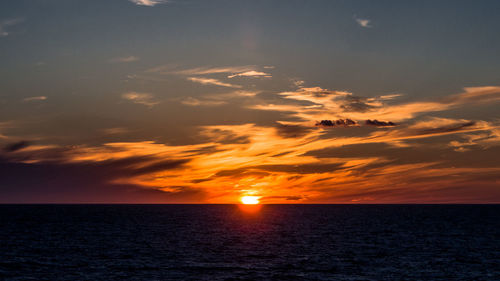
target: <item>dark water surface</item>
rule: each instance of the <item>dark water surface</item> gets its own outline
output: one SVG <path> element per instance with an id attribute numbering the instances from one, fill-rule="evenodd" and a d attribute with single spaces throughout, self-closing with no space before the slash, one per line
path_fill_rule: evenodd
<path id="1" fill-rule="evenodd" d="M 2 205 L 0 211 L 0 280 L 500 280 L 500 205 L 266 205 L 256 212 L 245 212 L 235 205 Z"/>

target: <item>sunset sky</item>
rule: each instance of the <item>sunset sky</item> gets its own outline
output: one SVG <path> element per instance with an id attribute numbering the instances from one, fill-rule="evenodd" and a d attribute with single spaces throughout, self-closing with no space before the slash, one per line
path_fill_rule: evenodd
<path id="1" fill-rule="evenodd" d="M 0 2 L 0 203 L 238 203 L 242 196 L 256 196 L 263 203 L 500 203 L 500 1 L 453 1 L 255 0 L 18 0 Z"/>

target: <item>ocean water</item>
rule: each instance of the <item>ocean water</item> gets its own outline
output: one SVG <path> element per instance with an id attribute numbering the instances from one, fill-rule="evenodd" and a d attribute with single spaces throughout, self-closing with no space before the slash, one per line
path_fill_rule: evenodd
<path id="1" fill-rule="evenodd" d="M 0 280 L 500 280 L 500 205 L 266 205 L 257 210 L 245 210 L 236 205 L 1 205 L 0 212 Z"/>

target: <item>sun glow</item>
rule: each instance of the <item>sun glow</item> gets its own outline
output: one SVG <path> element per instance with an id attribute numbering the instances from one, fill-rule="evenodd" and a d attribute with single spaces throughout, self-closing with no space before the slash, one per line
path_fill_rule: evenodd
<path id="1" fill-rule="evenodd" d="M 259 197 L 255 196 L 244 196 L 240 199 L 243 204 L 248 205 L 252 205 L 259 204 Z"/>

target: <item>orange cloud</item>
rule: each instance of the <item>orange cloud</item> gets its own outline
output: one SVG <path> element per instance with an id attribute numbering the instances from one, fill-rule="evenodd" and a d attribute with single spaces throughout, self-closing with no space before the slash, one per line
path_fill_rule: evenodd
<path id="1" fill-rule="evenodd" d="M 22 144 L 6 146 L 0 155 L 0 160 L 9 163 L 66 168 L 84 167 L 94 172 L 94 166 L 110 173 L 101 177 L 102 185 L 154 191 L 168 202 L 236 203 L 242 195 L 251 194 L 260 197 L 267 203 L 339 203 L 362 202 L 392 203 L 399 202 L 462 202 L 487 199 L 472 195 L 465 185 L 477 183 L 482 190 L 490 190 L 500 182 L 500 167 L 485 163 L 466 166 L 466 161 L 454 162 L 475 145 L 485 149 L 497 149 L 499 137 L 499 124 L 493 122 L 431 117 L 408 121 L 419 114 L 444 110 L 473 103 L 499 101 L 500 87 L 466 88 L 465 92 L 436 101 L 389 104 L 396 96 L 368 98 L 357 97 L 347 92 L 326 90 L 318 87 L 280 93 L 283 103 L 276 105 L 266 104 L 252 105 L 252 109 L 279 111 L 291 119 L 267 126 L 254 124 L 199 126 L 201 143 L 188 145 L 173 145 L 148 141 L 126 142 L 111 142 L 100 145 L 66 146 Z M 403 149 L 409 147 L 417 149 L 422 141 L 431 139 L 435 140 L 425 148 L 441 153 L 454 153 L 446 159 L 438 159 L 431 153 L 413 152 Z M 133 102 L 152 102 L 152 96 L 136 93 L 129 93 L 124 97 Z M 384 143 L 389 148 L 363 154 L 361 147 Z M 326 122 L 317 128 L 311 121 L 328 120 L 347 129 L 325 129 L 330 123 Z M 220 95 L 258 98 L 254 92 L 237 92 Z M 339 153 L 344 147 L 359 147 L 359 153 Z M 221 101 L 221 97 L 214 96 L 205 101 Z M 391 120 L 407 120 L 396 126 Z M 202 101 L 191 100 L 192 105 L 202 105 Z M 455 167 L 459 163 L 463 166 Z"/>

